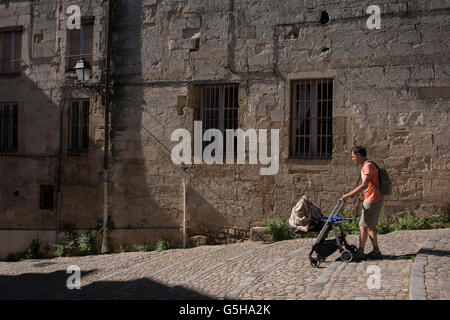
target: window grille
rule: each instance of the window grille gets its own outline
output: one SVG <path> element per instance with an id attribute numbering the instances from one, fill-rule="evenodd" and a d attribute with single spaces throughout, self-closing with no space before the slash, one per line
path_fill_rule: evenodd
<path id="1" fill-rule="evenodd" d="M 87 152 L 89 147 L 89 101 L 71 101 L 69 113 L 69 152 Z"/>
<path id="2" fill-rule="evenodd" d="M 18 104 L 1 104 L 0 107 L 0 152 L 17 152 L 18 138 Z"/>
<path id="3" fill-rule="evenodd" d="M 331 158 L 333 147 L 333 130 L 332 126 L 333 114 L 333 83 L 332 79 L 316 79 L 312 80 L 298 80 L 292 82 L 291 91 L 291 123 L 290 156 L 293 158 Z"/>
<path id="4" fill-rule="evenodd" d="M 226 129 L 232 129 L 236 130 L 238 127 L 238 112 L 239 108 L 238 97 L 238 84 L 216 84 L 214 85 L 201 85 L 196 87 L 195 97 L 196 109 L 196 120 L 202 121 L 202 134 L 209 129 L 217 129 L 221 131 L 223 136 L 223 151 L 226 152 Z M 234 154 L 237 155 L 237 138 L 234 136 Z M 203 149 L 212 142 L 209 141 L 203 141 Z"/>

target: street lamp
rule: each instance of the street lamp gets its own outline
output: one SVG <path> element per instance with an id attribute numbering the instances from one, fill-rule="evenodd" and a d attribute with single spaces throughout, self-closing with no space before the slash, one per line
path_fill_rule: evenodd
<path id="1" fill-rule="evenodd" d="M 78 80 L 83 83 L 89 81 L 90 76 L 91 72 L 91 68 L 88 61 L 86 59 L 82 58 L 77 62 L 77 63 L 74 69 L 75 69 L 77 76 Z"/>

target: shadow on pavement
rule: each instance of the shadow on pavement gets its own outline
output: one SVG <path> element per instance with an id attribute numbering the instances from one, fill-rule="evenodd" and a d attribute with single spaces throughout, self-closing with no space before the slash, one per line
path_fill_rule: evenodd
<path id="1" fill-rule="evenodd" d="M 445 256 L 450 257 L 450 251 L 448 250 L 436 250 L 422 249 L 417 253 L 419 254 L 423 254 L 439 256 Z"/>
<path id="2" fill-rule="evenodd" d="M 412 254 L 396 255 L 382 255 L 381 257 L 377 258 L 371 258 L 367 257 L 363 259 L 353 260 L 349 263 L 358 263 L 366 261 L 386 260 L 408 260 L 416 256 L 418 254 L 416 253 Z M 341 256 L 334 261 L 342 261 Z"/>
<path id="3" fill-rule="evenodd" d="M 64 270 L 60 270 L 52 273 L 30 273 L 18 275 L 0 275 L 0 300 L 109 300 L 113 299 L 130 300 L 213 300 L 213 298 L 182 287 L 173 288 L 149 279 L 145 278 L 129 281 L 105 281 L 93 282 L 83 287 L 83 277 L 97 270 L 81 272 L 81 289 L 68 289 L 66 284 L 69 277 L 73 275 L 68 273 Z"/>

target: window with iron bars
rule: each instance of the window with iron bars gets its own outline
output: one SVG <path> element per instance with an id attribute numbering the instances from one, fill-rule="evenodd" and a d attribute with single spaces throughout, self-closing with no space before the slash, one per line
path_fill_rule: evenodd
<path id="1" fill-rule="evenodd" d="M 18 138 L 18 104 L 11 103 L 13 104 L 1 104 L 0 107 L 0 152 L 17 152 Z"/>
<path id="2" fill-rule="evenodd" d="M 89 101 L 75 100 L 77 101 L 71 101 L 70 105 L 69 116 L 69 152 L 87 152 L 89 148 Z"/>
<path id="3" fill-rule="evenodd" d="M 194 97 L 196 114 L 195 120 L 202 121 L 202 134 L 209 129 L 217 129 L 221 131 L 223 136 L 223 150 L 225 156 L 226 148 L 226 129 L 238 129 L 238 112 L 239 108 L 238 97 L 238 84 L 216 84 L 214 85 L 199 85 L 195 87 Z M 234 155 L 237 155 L 237 138 L 234 136 Z M 203 149 L 212 142 L 209 141 L 203 141 Z"/>
<path id="4" fill-rule="evenodd" d="M 11 74 L 20 72 L 21 64 L 21 52 L 22 34 L 22 30 L 10 30 L 8 31 L 0 31 L 0 74 Z"/>
<path id="5" fill-rule="evenodd" d="M 315 79 L 313 80 L 299 80 L 291 82 L 291 125 L 290 148 L 290 157 L 312 159 L 318 158 L 327 159 L 332 157 L 333 143 L 333 130 L 332 126 L 333 118 L 333 79 Z"/>
<path id="6" fill-rule="evenodd" d="M 92 19 L 84 19 L 81 24 L 80 29 L 68 30 L 67 61 L 67 65 L 66 70 L 73 70 L 76 64 L 81 58 L 85 58 L 89 63 L 92 68 L 93 64 L 93 34 L 94 24 Z"/>

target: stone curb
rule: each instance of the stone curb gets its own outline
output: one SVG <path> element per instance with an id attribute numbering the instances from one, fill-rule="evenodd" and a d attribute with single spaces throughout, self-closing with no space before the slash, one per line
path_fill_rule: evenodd
<path id="1" fill-rule="evenodd" d="M 428 256 L 431 252 L 439 240 L 450 233 L 450 230 L 445 230 L 438 235 L 428 240 L 424 245 L 419 251 L 414 261 L 411 271 L 410 283 L 409 298 L 411 300 L 427 300 L 427 293 L 425 283 L 425 268 L 428 263 Z"/>

